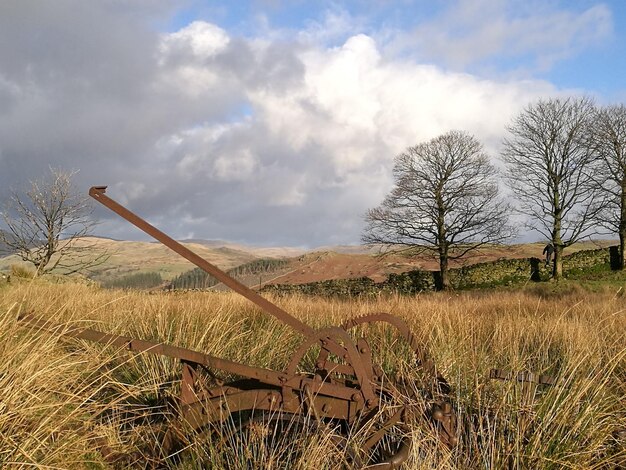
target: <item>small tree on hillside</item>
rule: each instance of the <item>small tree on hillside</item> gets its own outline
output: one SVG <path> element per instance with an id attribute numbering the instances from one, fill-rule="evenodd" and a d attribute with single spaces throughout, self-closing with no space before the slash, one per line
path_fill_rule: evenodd
<path id="1" fill-rule="evenodd" d="M 554 263 L 553 276 L 556 280 L 562 276 L 562 258 L 564 249 L 592 232 L 596 217 L 601 208 L 599 188 L 594 179 L 598 169 L 590 148 L 590 128 L 595 109 L 592 100 L 585 98 L 555 99 L 541 100 L 530 105 L 516 117 L 508 129 L 512 137 L 504 141 L 503 158 L 508 167 L 507 179 L 519 203 L 518 211 L 528 217 L 525 223 L 528 228 L 538 232 L 550 240 L 554 248 Z"/>
<path id="2" fill-rule="evenodd" d="M 512 236 L 512 229 L 507 223 L 508 206 L 499 199 L 497 184 L 495 180 L 496 172 L 482 146 L 473 136 L 460 131 L 451 131 L 428 142 L 409 148 L 395 158 L 393 171 L 395 186 L 379 207 L 369 210 L 366 215 L 367 224 L 362 240 L 367 243 L 404 246 L 431 253 L 439 258 L 440 275 L 436 287 L 441 290 L 451 287 L 448 272 L 450 260 L 458 259 L 486 244 L 499 243 Z"/>
<path id="3" fill-rule="evenodd" d="M 623 104 L 600 109 L 596 114 L 593 127 L 593 148 L 598 159 L 602 164 L 599 183 L 607 198 L 606 204 L 598 218 L 598 222 L 612 232 L 618 234 L 620 242 L 619 253 L 620 269 L 624 269 L 625 261 L 626 229 L 626 108 Z"/>
<path id="4" fill-rule="evenodd" d="M 95 224 L 91 217 L 92 207 L 87 197 L 80 194 L 73 188 L 72 179 L 75 173 L 55 169 L 51 169 L 48 177 L 37 181 L 31 181 L 28 190 L 23 194 L 13 192 L 1 215 L 6 229 L 0 232 L 0 241 L 7 251 L 16 253 L 22 260 L 33 264 L 37 275 L 43 275 L 55 269 L 61 274 L 70 274 L 87 269 L 103 262 L 107 257 L 106 253 L 98 250 L 91 244 L 78 244 L 79 239 L 90 234 Z"/>

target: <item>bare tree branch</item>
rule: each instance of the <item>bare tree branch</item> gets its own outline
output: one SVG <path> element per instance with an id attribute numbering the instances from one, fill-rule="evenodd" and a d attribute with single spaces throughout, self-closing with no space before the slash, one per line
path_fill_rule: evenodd
<path id="1" fill-rule="evenodd" d="M 625 264 L 626 226 L 626 107 L 622 104 L 599 109 L 595 116 L 592 135 L 592 145 L 596 158 L 601 164 L 601 170 L 596 181 L 604 195 L 604 203 L 601 210 L 597 215 L 597 220 L 600 225 L 613 233 L 617 233 L 620 240 L 620 268 L 624 269 Z"/>
<path id="2" fill-rule="evenodd" d="M 94 244 L 82 244 L 78 246 L 76 242 L 90 234 L 96 223 L 91 217 L 92 207 L 87 197 L 80 194 L 73 188 L 72 179 L 75 173 L 51 168 L 47 178 L 30 182 L 30 188 L 22 195 L 14 191 L 2 213 L 2 219 L 7 230 L 0 232 L 0 242 L 9 250 L 16 253 L 22 260 L 33 264 L 37 275 L 43 275 L 54 270 L 61 274 L 70 274 L 86 270 L 104 262 L 108 256 L 104 251 L 95 248 Z"/>
<path id="3" fill-rule="evenodd" d="M 590 129 L 595 110 L 593 102 L 587 98 L 559 98 L 539 101 L 528 106 L 513 122 L 508 128 L 512 138 L 504 140 L 503 158 L 508 167 L 507 180 L 518 201 L 517 211 L 528 216 L 526 226 L 530 229 L 539 232 L 551 242 L 555 249 L 554 278 L 562 276 L 562 250 L 581 238 L 595 233 L 595 217 L 601 212 L 603 205 L 598 186 L 595 182 L 599 168 L 590 147 Z"/>

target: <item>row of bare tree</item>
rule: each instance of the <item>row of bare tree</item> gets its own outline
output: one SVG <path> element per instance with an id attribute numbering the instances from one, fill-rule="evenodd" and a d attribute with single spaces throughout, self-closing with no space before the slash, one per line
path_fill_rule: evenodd
<path id="1" fill-rule="evenodd" d="M 508 128 L 509 136 L 503 143 L 502 160 L 506 166 L 505 179 L 515 198 L 514 205 L 507 202 L 501 197 L 498 177 L 499 173 L 479 141 L 468 133 L 453 131 L 408 149 L 396 157 L 393 171 L 395 186 L 379 207 L 368 210 L 363 240 L 368 243 L 405 246 L 434 253 L 439 258 L 440 270 L 438 289 L 449 289 L 448 267 L 450 260 L 458 259 L 484 246 L 509 240 L 518 232 L 509 221 L 513 210 L 525 216 L 524 227 L 542 234 L 553 246 L 555 251 L 553 277 L 562 277 L 562 257 L 564 249 L 581 239 L 601 232 L 618 234 L 620 261 L 623 270 L 626 235 L 626 107 L 622 105 L 599 108 L 588 98 L 555 98 L 532 103 L 516 117 Z M 94 225 L 89 202 L 72 188 L 73 173 L 52 169 L 49 179 L 32 182 L 25 196 L 15 193 L 1 214 L 5 229 L 0 231 L 0 246 L 19 255 L 35 267 L 38 275 L 55 269 L 67 273 L 79 271 L 104 261 L 107 253 L 97 253 L 93 244 L 78 242 L 91 232 Z"/>
<path id="2" fill-rule="evenodd" d="M 498 171 L 478 140 L 465 132 L 452 131 L 406 150 L 395 158 L 393 170 L 395 185 L 380 206 L 369 210 L 366 215 L 366 226 L 362 239 L 367 243 L 401 246 L 432 253 L 439 258 L 440 272 L 438 289 L 449 289 L 448 267 L 450 260 L 458 259 L 482 247 L 512 239 L 519 231 L 512 225 L 510 216 L 516 212 L 526 219 L 518 225 L 542 235 L 554 248 L 553 278 L 561 278 L 563 250 L 582 238 L 600 234 L 617 233 L 619 237 L 620 269 L 624 269 L 624 250 L 626 238 L 626 106 L 596 107 L 591 99 L 570 97 L 541 100 L 526 107 L 507 128 L 509 135 L 503 142 L 501 158 L 505 168 L 504 172 Z M 498 177 L 502 173 L 514 200 L 510 203 L 502 197 Z"/>

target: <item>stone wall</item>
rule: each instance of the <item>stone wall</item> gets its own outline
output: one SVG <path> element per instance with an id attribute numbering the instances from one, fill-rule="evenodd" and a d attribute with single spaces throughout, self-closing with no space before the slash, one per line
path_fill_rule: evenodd
<path id="1" fill-rule="evenodd" d="M 296 292 L 310 295 L 333 296 L 352 296 L 375 295 L 382 292 L 408 294 L 434 290 L 436 271 L 414 270 L 399 274 L 390 274 L 384 282 L 376 283 L 368 278 L 332 280 L 295 285 L 284 284 L 280 285 L 267 285 L 261 290 L 282 293 Z M 531 282 L 547 281 L 551 274 L 551 266 L 545 266 L 544 261 L 537 258 L 527 258 L 523 259 L 503 259 L 491 262 L 480 263 L 450 270 L 450 279 L 454 289 L 472 289 L 525 284 Z M 609 269 L 609 248 L 580 251 L 564 257 L 564 277 L 574 277 L 584 273 L 604 272 Z"/>

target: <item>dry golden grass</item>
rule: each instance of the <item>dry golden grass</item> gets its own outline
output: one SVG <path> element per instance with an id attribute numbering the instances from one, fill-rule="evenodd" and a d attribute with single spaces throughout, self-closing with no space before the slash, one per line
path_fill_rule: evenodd
<path id="1" fill-rule="evenodd" d="M 451 452 L 437 443 L 436 436 L 417 418 L 410 424 L 414 446 L 407 468 L 473 469 L 478 468 L 615 468 L 626 465 L 625 447 L 611 437 L 613 432 L 626 426 L 626 302 L 624 296 L 608 290 L 600 293 L 578 291 L 547 298 L 533 291 L 436 294 L 345 301 L 294 296 L 271 299 L 312 327 L 336 325 L 355 315 L 385 311 L 406 319 L 452 386 L 458 414 L 468 424 L 460 446 Z M 41 280 L 18 280 L 0 288 L 0 467 L 49 468 L 109 468 L 142 467 L 155 452 L 161 424 L 171 417 L 166 400 L 177 393 L 178 362 L 160 356 L 120 354 L 100 346 L 24 329 L 15 322 L 19 311 L 31 311 L 44 318 L 94 327 L 103 331 L 170 343 L 253 365 L 282 369 L 302 338 L 234 293 L 152 294 L 103 290 L 85 284 L 51 284 Z M 179 468 L 246 468 L 248 458 L 254 459 L 256 468 L 335 468 L 329 434 L 299 439 L 292 446 L 303 450 L 281 465 L 270 450 L 235 444 L 225 449 L 208 440 L 192 440 L 180 458 L 167 460 L 169 466 Z M 532 400 L 518 383 L 490 381 L 487 377 L 492 366 L 557 375 L 558 386 L 539 389 Z M 395 343 L 390 344 L 381 360 L 393 363 Z M 102 454 L 121 455 L 117 463 L 109 463 Z"/>

